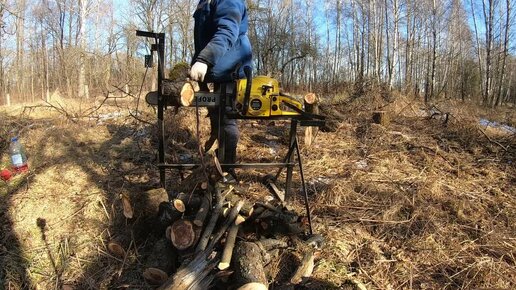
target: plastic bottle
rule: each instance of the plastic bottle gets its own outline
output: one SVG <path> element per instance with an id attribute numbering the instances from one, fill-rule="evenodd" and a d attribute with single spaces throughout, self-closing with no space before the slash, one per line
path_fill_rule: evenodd
<path id="1" fill-rule="evenodd" d="M 13 165 L 13 171 L 16 172 L 24 172 L 28 170 L 28 166 L 26 154 L 23 145 L 19 142 L 18 137 L 15 137 L 11 139 L 11 143 L 9 149 L 10 156 L 12 165 Z"/>

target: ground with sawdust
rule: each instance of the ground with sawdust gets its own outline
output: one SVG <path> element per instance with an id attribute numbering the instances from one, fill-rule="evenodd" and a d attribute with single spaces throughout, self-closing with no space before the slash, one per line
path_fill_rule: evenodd
<path id="1" fill-rule="evenodd" d="M 301 147 L 316 232 L 323 234 L 329 241 L 318 259 L 314 277 L 306 282 L 304 289 L 461 289 L 484 288 L 514 289 L 516 285 L 516 138 L 514 132 L 479 125 L 479 119 L 485 118 L 515 126 L 514 107 L 503 112 L 490 112 L 448 100 L 436 105 L 442 113 L 450 113 L 447 123 L 442 114 L 429 117 L 433 112 L 417 101 L 378 90 L 367 92 L 355 99 L 327 100 L 322 112 L 330 117 L 336 125 L 336 132 L 318 132 L 312 146 Z M 133 101 L 108 101 L 97 111 L 95 104 L 58 100 L 67 116 L 45 107 L 25 107 L 0 108 L 0 135 L 5 139 L 17 131 L 28 152 L 31 170 L 29 174 L 15 177 L 9 184 L 0 183 L 0 284 L 7 289 L 51 289 L 63 287 L 67 289 L 150 289 L 142 277 L 146 256 L 156 239 L 153 232 L 137 215 L 145 200 L 134 201 L 135 219 L 127 220 L 123 217 L 120 196 L 126 194 L 133 196 L 159 186 L 156 168 L 156 132 L 153 125 L 141 121 L 155 122 L 150 107 L 136 113 Z M 286 151 L 288 128 L 283 122 L 241 122 L 241 141 L 238 148 L 241 161 L 281 160 Z M 197 159 L 195 111 L 187 108 L 176 116 L 168 115 L 168 135 L 169 161 L 189 161 Z M 265 198 L 268 194 L 258 181 L 267 172 L 237 171 L 248 188 L 248 195 L 256 199 Z M 116 237 L 125 237 L 127 254 L 124 258 L 114 257 L 106 248 L 107 242 Z M 387 126 L 371 124 L 371 113 L 377 109 L 388 111 L 392 122 Z M 282 279 L 294 270 L 286 257 L 277 261 L 275 279 Z M 208 128 L 205 112 L 201 111 L 200 138 L 206 140 Z M 8 165 L 7 151 L 0 145 L 2 168 Z M 179 178 L 176 173 L 170 173 L 168 187 L 172 189 Z M 299 194 L 295 204 L 299 213 L 304 214 Z M 295 192 L 300 194 L 300 181 L 295 177 Z"/>

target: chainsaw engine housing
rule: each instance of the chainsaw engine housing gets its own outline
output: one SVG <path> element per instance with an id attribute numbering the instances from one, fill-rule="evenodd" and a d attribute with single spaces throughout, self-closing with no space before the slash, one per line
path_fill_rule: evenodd
<path id="1" fill-rule="evenodd" d="M 280 94 L 279 83 L 277 80 L 266 76 L 258 76 L 253 78 L 251 88 L 246 116 L 259 117 L 278 116 L 295 115 L 299 115 L 299 112 L 289 111 L 289 108 L 284 105 L 286 102 L 302 110 L 302 104 L 291 97 Z M 245 96 L 247 81 L 246 79 L 237 80 L 237 94 L 236 98 L 237 108 L 239 111 L 244 112 Z"/>

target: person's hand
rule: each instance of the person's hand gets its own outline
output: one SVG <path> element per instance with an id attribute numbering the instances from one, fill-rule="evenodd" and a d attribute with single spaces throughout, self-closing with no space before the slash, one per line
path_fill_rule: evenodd
<path id="1" fill-rule="evenodd" d="M 208 66 L 207 64 L 200 62 L 195 62 L 193 66 L 191 67 L 190 74 L 191 79 L 195 81 L 200 81 L 200 82 L 204 81 L 204 78 L 207 72 Z"/>

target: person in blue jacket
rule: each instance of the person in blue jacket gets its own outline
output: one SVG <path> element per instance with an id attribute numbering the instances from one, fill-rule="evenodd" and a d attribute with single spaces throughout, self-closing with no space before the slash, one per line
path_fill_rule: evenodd
<path id="1" fill-rule="evenodd" d="M 214 83 L 216 91 L 221 83 L 233 81 L 236 72 L 238 78 L 244 78 L 243 67 L 252 65 L 252 48 L 247 34 L 248 26 L 248 15 L 244 0 L 200 0 L 194 15 L 195 22 L 194 33 L 195 51 L 190 72 L 190 78 L 203 84 Z M 220 160 L 224 163 L 236 163 L 236 149 L 239 137 L 238 127 L 235 119 L 224 118 L 225 146 L 225 160 Z M 211 126 L 211 137 L 207 144 L 215 140 L 217 135 L 216 126 L 218 115 L 215 110 L 209 110 Z M 207 85 L 201 85 L 202 89 Z"/>

